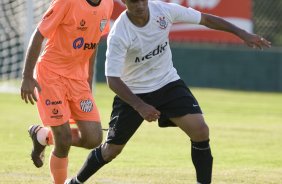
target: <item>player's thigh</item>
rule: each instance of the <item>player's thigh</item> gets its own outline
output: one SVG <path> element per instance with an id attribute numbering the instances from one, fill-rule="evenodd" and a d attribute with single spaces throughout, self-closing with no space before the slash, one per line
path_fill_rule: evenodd
<path id="1" fill-rule="evenodd" d="M 133 135 L 139 127 L 143 121 L 144 120 L 138 112 L 125 102 L 122 100 L 117 96 L 115 96 L 113 104 L 113 109 L 111 115 L 111 119 L 109 123 L 109 129 L 107 134 L 106 143 L 110 144 L 121 145 L 125 145 Z"/>
<path id="2" fill-rule="evenodd" d="M 85 141 L 97 140 L 101 140 L 102 142 L 102 127 L 100 122 L 91 121 L 77 120 L 76 119 L 76 123 L 80 133 L 82 139 L 87 140 Z"/>
<path id="3" fill-rule="evenodd" d="M 71 111 L 72 118 L 76 120 L 87 122 L 100 122 L 100 117 L 98 109 L 96 105 L 90 89 L 89 85 L 87 81 L 69 80 L 68 87 L 69 85 L 69 94 L 71 97 L 69 101 L 69 103 Z"/>
<path id="4" fill-rule="evenodd" d="M 171 118 L 169 119 L 173 122 L 189 136 L 192 140 L 196 141 L 200 141 L 205 140 L 209 138 L 209 129 L 206 123 L 202 114 L 186 114 L 186 115 L 178 117 Z"/>

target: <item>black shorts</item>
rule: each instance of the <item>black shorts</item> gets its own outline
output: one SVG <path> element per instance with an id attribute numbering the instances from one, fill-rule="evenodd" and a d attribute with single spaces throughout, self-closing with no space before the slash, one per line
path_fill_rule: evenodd
<path id="1" fill-rule="evenodd" d="M 161 115 L 158 121 L 159 127 L 163 127 L 176 126 L 169 118 L 179 117 L 183 116 L 187 114 L 195 114 L 202 113 L 201 109 L 197 101 L 189 89 L 181 79 L 176 81 L 172 82 L 157 90 L 149 93 L 141 94 L 136 94 L 144 101 L 149 104 L 153 106 L 161 112 Z M 113 109 L 111 115 L 111 119 L 109 125 L 109 130 L 107 136 L 106 142 L 109 143 L 120 145 L 126 144 L 127 142 L 135 132 L 144 120 L 137 111 L 117 96 L 115 96 L 113 103 Z"/>

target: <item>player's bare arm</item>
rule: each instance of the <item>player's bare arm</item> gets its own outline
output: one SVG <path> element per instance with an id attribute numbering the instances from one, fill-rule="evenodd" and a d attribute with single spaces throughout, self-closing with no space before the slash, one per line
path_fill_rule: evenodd
<path id="1" fill-rule="evenodd" d="M 35 87 L 40 93 L 41 89 L 38 83 L 33 77 L 33 71 L 40 53 L 42 43 L 44 39 L 43 35 L 36 29 L 32 36 L 31 41 L 29 44 L 26 56 L 23 73 L 23 76 L 21 84 L 21 97 L 26 103 L 31 102 L 29 103 L 34 104 L 34 101 L 38 101 L 37 100 L 36 96 L 34 92 Z"/>
<path id="2" fill-rule="evenodd" d="M 107 82 L 111 90 L 112 90 L 123 100 L 133 107 L 135 110 L 139 112 L 139 113 L 143 118 L 149 122 L 154 121 L 156 121 L 160 116 L 160 112 L 154 107 L 146 103 L 141 99 L 130 91 L 130 90 L 119 77 L 109 77 L 108 75 L 107 80 Z"/>
<path id="3" fill-rule="evenodd" d="M 201 20 L 200 24 L 212 29 L 225 31 L 228 32 L 232 33 L 236 35 L 240 38 L 245 41 L 245 42 L 249 47 L 263 49 L 263 47 L 267 47 L 267 48 L 271 47 L 271 43 L 264 38 L 258 35 L 249 33 L 242 29 L 229 22 L 224 20 L 223 18 L 213 15 L 202 13 Z"/>

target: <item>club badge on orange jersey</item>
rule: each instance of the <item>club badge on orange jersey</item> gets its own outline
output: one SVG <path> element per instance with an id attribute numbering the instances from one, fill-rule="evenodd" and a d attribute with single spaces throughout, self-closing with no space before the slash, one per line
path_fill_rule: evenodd
<path id="1" fill-rule="evenodd" d="M 81 100 L 80 103 L 81 110 L 85 112 L 89 112 L 92 111 L 93 107 L 93 103 L 91 99 L 84 99 L 86 100 Z"/>
<path id="2" fill-rule="evenodd" d="M 100 23 L 100 30 L 102 33 L 107 23 L 107 19 L 102 19 Z"/>

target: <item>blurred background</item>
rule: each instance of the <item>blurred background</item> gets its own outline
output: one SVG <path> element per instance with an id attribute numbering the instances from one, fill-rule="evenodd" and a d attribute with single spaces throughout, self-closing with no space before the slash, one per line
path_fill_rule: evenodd
<path id="1" fill-rule="evenodd" d="M 170 33 L 174 64 L 181 76 L 189 86 L 231 89 L 263 91 L 282 91 L 282 23 L 281 19 L 282 15 L 282 0 L 170 0 L 164 0 L 167 2 L 172 2 L 191 7 L 206 13 L 214 14 L 222 17 L 240 27 L 246 30 L 260 35 L 272 42 L 272 48 L 262 51 L 249 48 L 238 38 L 228 33 L 206 29 L 205 27 L 185 24 L 175 24 Z M 51 1 L 49 0 L 0 0 L 0 75 L 1 85 L 0 90 L 13 90 L 12 84 L 15 79 L 20 79 L 23 66 L 24 55 L 30 37 L 37 24 L 48 7 Z M 104 39 L 100 44 L 96 71 L 96 82 L 105 82 L 104 71 L 104 65 L 106 44 Z M 114 0 L 115 6 L 112 18 L 112 23 L 125 8 L 123 4 L 120 0 Z"/>

